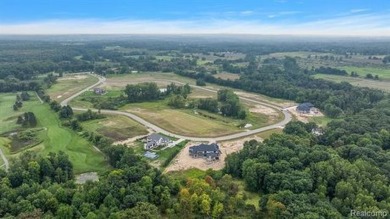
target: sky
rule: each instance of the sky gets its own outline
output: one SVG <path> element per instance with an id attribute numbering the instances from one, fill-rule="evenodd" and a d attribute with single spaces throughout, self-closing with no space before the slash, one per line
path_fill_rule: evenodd
<path id="1" fill-rule="evenodd" d="M 251 34 L 274 35 L 308 35 L 341 36 L 390 36 L 390 0 L 385 0 L 0 0 L 0 34 Z"/>

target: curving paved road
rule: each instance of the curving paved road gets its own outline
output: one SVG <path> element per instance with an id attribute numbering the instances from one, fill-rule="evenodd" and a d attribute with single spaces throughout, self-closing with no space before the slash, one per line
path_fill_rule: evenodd
<path id="1" fill-rule="evenodd" d="M 250 99 L 246 97 L 238 96 L 242 99 L 254 103 L 270 107 L 277 110 L 281 110 L 284 115 L 284 119 L 276 124 L 270 125 L 256 129 L 233 134 L 226 135 L 217 137 L 196 137 L 179 135 L 165 130 L 158 126 L 151 123 L 132 113 L 112 110 L 102 110 L 99 112 L 106 114 L 123 115 L 128 117 L 136 121 L 145 126 L 163 134 L 177 138 L 186 139 L 193 141 L 201 141 L 210 142 L 223 141 L 235 139 L 245 137 L 262 132 L 273 129 L 282 127 L 291 121 L 292 117 L 290 113 L 286 110 L 284 110 L 278 106 L 272 104 Z M 73 99 L 85 92 L 103 83 L 107 79 L 97 75 L 91 74 L 99 79 L 99 81 L 93 85 L 90 86 L 71 96 L 59 103 L 63 106 L 67 105 Z M 210 89 L 193 85 L 189 86 L 205 90 L 216 93 L 218 91 Z M 89 109 L 74 107 L 73 110 L 82 111 L 86 111 Z M 183 84 L 182 82 L 174 81 L 170 81 L 176 83 Z M 93 109 L 96 113 L 99 110 Z"/>

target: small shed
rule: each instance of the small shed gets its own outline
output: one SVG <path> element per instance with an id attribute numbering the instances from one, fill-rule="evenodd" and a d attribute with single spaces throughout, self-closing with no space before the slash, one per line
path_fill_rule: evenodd
<path id="1" fill-rule="evenodd" d="M 101 88 L 94 88 L 94 93 L 99 95 L 103 95 L 105 92 L 105 90 Z"/>

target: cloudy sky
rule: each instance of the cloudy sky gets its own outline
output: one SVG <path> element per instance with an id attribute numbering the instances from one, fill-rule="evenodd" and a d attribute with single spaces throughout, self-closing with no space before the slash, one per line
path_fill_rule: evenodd
<path id="1" fill-rule="evenodd" d="M 267 34 L 318 35 L 365 36 L 390 36 L 390 0 L 384 0 L 141 0 L 23 0 L 0 0 L 0 34 Z"/>

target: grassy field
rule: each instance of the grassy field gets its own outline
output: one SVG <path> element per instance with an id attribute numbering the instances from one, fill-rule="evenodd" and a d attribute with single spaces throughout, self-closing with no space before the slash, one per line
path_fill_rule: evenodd
<path id="1" fill-rule="evenodd" d="M 150 72 L 145 72 L 147 73 L 127 74 L 114 74 L 105 76 L 109 79 L 110 78 L 114 78 L 122 80 L 124 84 L 127 81 L 131 82 L 135 80 L 147 82 L 161 80 L 171 80 L 178 81 L 184 83 L 189 83 L 190 85 L 194 85 L 196 84 L 196 80 L 189 78 L 177 75 L 173 73 Z M 269 97 L 264 95 L 258 94 L 253 94 L 257 96 L 257 99 L 267 102 L 278 104 L 286 103 L 287 104 L 294 103 L 291 101 Z M 216 89 L 226 89 L 226 87 L 220 86 L 215 84 L 207 83 L 206 84 L 205 88 Z M 239 91 L 243 92 L 244 91 L 236 89 L 228 88 L 235 91 Z M 245 92 L 247 93 L 252 95 L 252 94 L 252 93 Z"/>
<path id="2" fill-rule="evenodd" d="M 186 179 L 191 178 L 196 179 L 194 178 L 201 179 L 202 179 L 206 177 L 207 175 L 206 171 L 201 170 L 194 168 L 190 168 L 192 169 L 189 169 L 182 171 L 168 172 L 167 174 L 172 177 L 176 179 L 178 179 L 182 181 L 186 181 Z"/>
<path id="3" fill-rule="evenodd" d="M 240 125 L 248 123 L 254 124 L 252 128 L 264 126 L 269 123 L 267 115 L 255 113 L 250 113 L 246 120 L 243 121 L 226 117 L 220 115 L 198 110 L 197 112 L 187 109 L 172 109 L 166 104 L 166 100 L 150 102 L 128 104 L 119 110 L 131 112 L 150 122 L 159 126 L 171 132 L 184 135 L 191 136 L 213 137 L 225 135 L 242 131 Z"/>
<path id="4" fill-rule="evenodd" d="M 148 132 L 145 127 L 125 116 L 110 115 L 106 117 L 107 118 L 88 121 L 82 123 L 82 127 L 87 131 L 91 132 L 95 132 L 99 134 L 109 138 L 115 141 L 119 141 L 141 135 L 146 135 Z"/>
<path id="5" fill-rule="evenodd" d="M 15 112 L 12 107 L 16 100 L 16 93 L 14 94 L 1 94 L 0 97 L 0 134 L 3 133 L 11 131 L 17 128 L 18 126 L 16 123 L 17 117 L 23 112 Z M 29 108 L 34 103 L 30 101 L 23 103 L 25 108 Z"/>
<path id="6" fill-rule="evenodd" d="M 320 117 L 311 117 L 309 118 L 309 122 L 313 122 L 317 124 L 319 126 L 325 126 L 334 119 L 332 119 L 326 116 L 322 116 Z"/>
<path id="7" fill-rule="evenodd" d="M 358 73 L 360 77 L 365 77 L 367 73 L 368 74 L 370 73 L 374 75 L 378 75 L 380 79 L 390 79 L 390 69 L 381 68 L 369 67 L 363 67 L 347 66 L 343 66 L 345 67 L 341 67 L 341 69 L 345 70 L 349 73 L 354 72 Z"/>
<path id="8" fill-rule="evenodd" d="M 50 95 L 51 99 L 60 102 L 75 93 L 76 93 L 89 86 L 92 85 L 98 81 L 98 79 L 92 76 L 88 75 L 76 75 L 68 74 L 63 77 L 58 79 L 57 83 L 47 90 L 47 94 Z"/>
<path id="9" fill-rule="evenodd" d="M 281 129 L 270 129 L 272 130 L 265 131 L 260 133 L 255 136 L 257 136 L 263 139 L 266 139 L 271 138 L 269 137 L 273 134 L 279 134 L 283 133 L 283 130 Z"/>
<path id="10" fill-rule="evenodd" d="M 147 102 L 143 103 L 129 104 L 119 110 L 127 111 L 137 115 L 152 123 L 157 125 L 171 132 L 184 135 L 193 136 L 202 136 L 206 137 L 222 135 L 238 132 L 240 131 L 240 129 L 231 125 L 230 126 L 223 123 L 223 122 L 207 119 L 193 113 L 189 110 L 176 110 L 168 108 L 165 103 L 160 103 L 163 101 L 159 101 L 155 102 Z"/>
<path id="11" fill-rule="evenodd" d="M 350 77 L 346 76 L 331 75 L 323 74 L 318 74 L 314 75 L 315 78 L 338 82 L 344 82 L 342 81 L 348 82 L 353 85 L 356 86 L 362 87 L 366 87 L 383 90 L 383 91 L 390 92 L 390 81 L 372 80 L 367 79 Z"/>
<path id="12" fill-rule="evenodd" d="M 38 127 L 42 127 L 44 129 L 42 143 L 29 149 L 45 155 L 51 152 L 57 152 L 61 150 L 68 154 L 71 161 L 73 163 L 75 172 L 79 173 L 91 171 L 103 171 L 109 168 L 105 160 L 104 155 L 96 151 L 88 141 L 81 137 L 76 133 L 67 128 L 61 126 L 61 122 L 58 118 L 57 114 L 50 110 L 49 106 L 46 104 L 41 104 L 34 95 L 30 101 L 24 102 L 24 106 L 20 110 L 20 112 L 9 111 L 5 112 L 1 111 L 0 118 L 1 121 L 8 118 L 16 118 L 16 116 L 22 112 L 34 112 L 38 122 Z M 9 139 L 2 137 L 0 139 L 0 146 L 8 157 L 18 156 L 18 153 L 11 153 Z M 1 94 L 0 98 L 3 102 L 0 106 L 12 105 L 15 94 Z M 0 122 L 0 129 L 10 131 L 14 130 L 16 127 L 7 123 Z M 10 121 L 15 122 L 15 120 L 8 120 Z M 6 102 L 3 100 L 9 100 Z"/>

